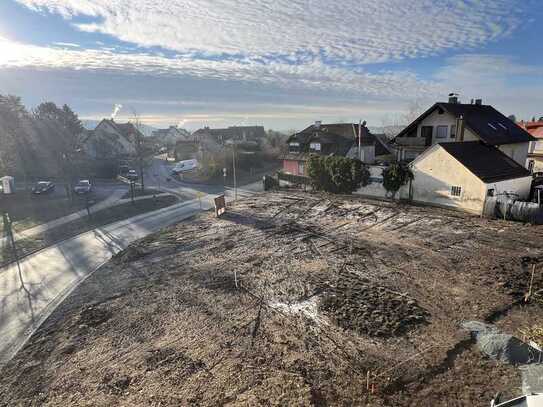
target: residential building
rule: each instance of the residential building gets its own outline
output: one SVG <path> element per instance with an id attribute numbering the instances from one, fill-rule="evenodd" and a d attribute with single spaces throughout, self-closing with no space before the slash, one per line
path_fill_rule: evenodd
<path id="1" fill-rule="evenodd" d="M 397 159 L 409 161 L 414 159 L 430 147 L 439 143 L 480 141 L 490 146 L 494 146 L 521 165 L 525 167 L 530 144 L 534 139 L 530 134 L 490 105 L 483 105 L 481 99 L 476 100 L 475 103 L 467 104 L 459 103 L 457 96 L 450 96 L 448 103 L 440 102 L 436 103 L 410 124 L 395 137 L 391 144 L 395 150 Z"/>
<path id="2" fill-rule="evenodd" d="M 498 148 L 479 141 L 458 141 L 434 144 L 409 164 L 415 177 L 402 191 L 402 198 L 439 206 L 451 207 L 476 214 L 483 214 L 487 198 L 505 193 L 514 194 L 520 199 L 525 199 L 529 197 L 532 180 L 530 172 L 522 165 Z"/>
<path id="3" fill-rule="evenodd" d="M 283 158 L 283 171 L 295 175 L 307 175 L 307 160 L 311 154 L 343 156 L 353 158 L 357 158 L 366 163 L 374 163 L 377 158 L 391 154 L 386 144 L 381 138 L 372 134 L 364 124 L 345 123 L 329 124 L 323 124 L 319 121 L 299 132 L 294 134 L 287 139 L 289 151 Z"/>
<path id="4" fill-rule="evenodd" d="M 118 123 L 111 119 L 103 119 L 96 127 L 95 129 L 86 131 L 82 143 L 82 149 L 87 156 L 94 159 L 103 159 L 125 157 L 133 156 L 135 153 L 135 136 L 144 137 L 142 133 L 131 123 Z"/>
<path id="5" fill-rule="evenodd" d="M 543 172 L 543 116 L 538 121 L 524 122 L 519 122 L 518 125 L 524 129 L 533 136 L 535 140 L 531 142 L 527 160 L 527 167 L 532 173 L 539 172 Z"/>
<path id="6" fill-rule="evenodd" d="M 193 141 L 194 137 L 186 130 L 178 127 L 179 126 L 170 126 L 169 128 L 163 129 L 158 129 L 153 131 L 151 135 L 156 142 L 164 146 L 174 146 L 177 141 Z"/>
<path id="7" fill-rule="evenodd" d="M 230 126 L 232 127 L 224 128 L 212 129 L 208 127 L 205 127 L 194 132 L 193 135 L 197 141 L 211 141 L 223 145 L 232 143 L 235 139 L 236 142 L 251 143 L 258 144 L 266 134 L 263 126 Z"/>

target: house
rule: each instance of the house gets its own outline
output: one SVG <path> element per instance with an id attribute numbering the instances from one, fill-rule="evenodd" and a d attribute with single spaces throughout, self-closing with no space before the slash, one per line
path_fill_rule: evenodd
<path id="1" fill-rule="evenodd" d="M 535 140 L 531 142 L 527 160 L 527 167 L 532 173 L 539 172 L 543 172 L 543 116 L 538 121 L 524 122 L 517 123 L 519 126 L 524 129 L 533 136 Z"/>
<path id="2" fill-rule="evenodd" d="M 177 141 L 193 141 L 193 137 L 191 135 L 188 131 L 177 126 L 170 126 L 169 128 L 163 129 L 157 129 L 152 132 L 151 136 L 155 141 L 161 145 L 166 146 L 174 146 Z"/>
<path id="3" fill-rule="evenodd" d="M 529 171 L 499 148 L 480 141 L 455 141 L 435 144 L 427 149 L 410 163 L 414 178 L 409 185 L 405 187 L 401 194 L 403 198 L 438 206 L 451 207 L 475 214 L 483 214 L 487 198 L 507 193 L 517 195 L 519 199 L 525 199 L 529 197 L 532 179 Z"/>
<path id="4" fill-rule="evenodd" d="M 299 132 L 294 134 L 287 139 L 288 153 L 283 158 L 283 171 L 295 175 L 306 175 L 306 162 L 311 154 L 344 156 L 351 158 L 357 158 L 366 163 L 373 163 L 377 157 L 391 154 L 385 142 L 371 133 L 365 125 L 350 123 L 324 124 L 318 121 L 312 125 Z"/>
<path id="5" fill-rule="evenodd" d="M 266 135 L 265 131 L 263 126 L 232 126 L 227 128 L 212 129 L 208 127 L 205 127 L 194 132 L 193 135 L 197 141 L 210 141 L 222 145 L 229 144 L 234 141 L 246 143 L 251 143 L 257 145 Z"/>
<path id="6" fill-rule="evenodd" d="M 136 136 L 144 137 L 142 133 L 131 123 L 118 123 L 111 119 L 103 119 L 94 130 L 89 130 L 85 132 L 82 143 L 82 149 L 87 156 L 93 159 L 103 159 L 125 157 L 129 157 L 135 155 L 135 142 Z"/>
<path id="7" fill-rule="evenodd" d="M 476 100 L 473 104 L 463 104 L 459 102 L 457 96 L 450 96 L 448 103 L 440 102 L 436 103 L 398 134 L 391 143 L 396 152 L 397 160 L 411 161 L 421 154 L 430 147 L 439 143 L 480 141 L 490 146 L 494 146 L 521 165 L 525 167 L 530 144 L 534 139 L 530 134 L 490 105 L 483 105 L 481 99 Z"/>

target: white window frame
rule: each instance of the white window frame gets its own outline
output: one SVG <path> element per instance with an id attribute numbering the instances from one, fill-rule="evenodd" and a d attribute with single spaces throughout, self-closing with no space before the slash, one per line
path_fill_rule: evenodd
<path id="1" fill-rule="evenodd" d="M 298 161 L 298 175 L 304 175 L 305 169 L 305 162 L 303 161 Z"/>
<path id="2" fill-rule="evenodd" d="M 456 125 L 451 125 L 450 128 L 450 138 L 452 139 L 456 138 Z"/>
<path id="3" fill-rule="evenodd" d="M 450 193 L 451 196 L 455 198 L 461 198 L 462 196 L 462 187 L 460 186 L 458 186 L 454 185 L 456 186 L 451 186 Z"/>
<path id="4" fill-rule="evenodd" d="M 447 139 L 449 134 L 449 126 L 445 125 L 439 125 L 437 126 L 436 127 L 436 136 L 435 134 L 436 139 Z M 440 129 L 443 130 L 444 128 L 444 132 L 442 136 L 440 136 Z"/>
<path id="5" fill-rule="evenodd" d="M 321 143 L 317 142 L 311 142 L 310 145 L 310 150 L 313 151 L 321 151 Z"/>

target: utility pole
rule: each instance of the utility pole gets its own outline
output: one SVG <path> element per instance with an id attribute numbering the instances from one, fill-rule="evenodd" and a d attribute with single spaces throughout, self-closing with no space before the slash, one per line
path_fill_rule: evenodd
<path id="1" fill-rule="evenodd" d="M 233 146 L 232 150 L 233 156 L 233 173 L 234 193 L 234 199 L 236 202 L 237 198 L 237 188 L 236 169 L 236 152 L 235 154 L 236 148 L 236 141 L 237 140 L 233 139 Z"/>
<path id="2" fill-rule="evenodd" d="M 132 179 L 130 182 L 131 201 L 133 205 L 134 203 L 135 186 L 135 183 Z"/>

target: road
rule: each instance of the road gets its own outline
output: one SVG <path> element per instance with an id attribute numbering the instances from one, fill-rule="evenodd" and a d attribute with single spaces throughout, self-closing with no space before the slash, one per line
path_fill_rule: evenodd
<path id="1" fill-rule="evenodd" d="M 172 193 L 181 192 L 201 197 L 105 226 L 64 241 L 23 259 L 18 267 L 15 263 L 0 270 L 0 364 L 9 360 L 62 300 L 81 282 L 116 253 L 132 242 L 169 225 L 176 223 L 212 206 L 214 195 L 205 195 L 202 190 L 216 191 L 218 187 L 200 188 L 195 186 L 191 187 L 178 182 L 167 187 Z M 238 192 L 239 197 L 250 195 L 254 191 L 261 189 L 261 181 L 244 187 Z M 149 182 L 149 186 L 153 186 L 158 179 L 153 178 Z M 233 193 L 229 190 L 226 195 L 228 200 L 232 198 Z M 165 168 L 160 168 L 160 174 L 164 175 Z"/>

